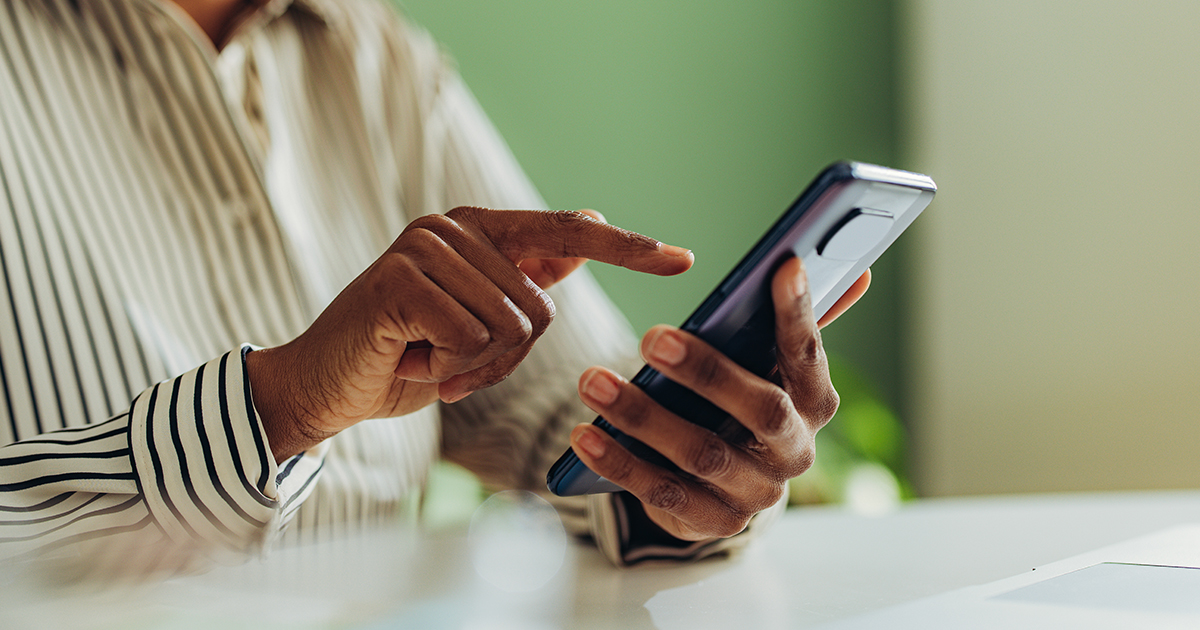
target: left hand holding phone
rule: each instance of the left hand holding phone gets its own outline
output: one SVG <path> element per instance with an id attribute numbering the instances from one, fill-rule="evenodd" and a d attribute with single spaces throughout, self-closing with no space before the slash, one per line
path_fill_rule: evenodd
<path id="1" fill-rule="evenodd" d="M 784 263 L 773 277 L 771 289 L 775 311 L 779 385 L 752 374 L 698 338 L 679 329 L 665 325 L 652 328 L 642 340 L 641 352 L 647 364 L 730 413 L 746 430 L 732 436 L 722 436 L 672 414 L 618 374 L 600 367 L 589 368 L 579 381 L 581 400 L 621 431 L 647 444 L 683 469 L 683 474 L 660 468 L 635 456 L 593 424 L 578 425 L 571 434 L 571 444 L 578 457 L 592 470 L 629 491 L 641 501 L 647 517 L 668 534 L 689 541 L 732 536 L 742 531 L 754 515 L 781 500 L 788 480 L 809 469 L 815 458 L 814 437 L 836 412 L 839 400 L 832 384 L 819 330 L 855 303 L 866 292 L 871 273 L 865 272 L 819 323 L 814 317 L 802 261 L 796 257 Z"/>

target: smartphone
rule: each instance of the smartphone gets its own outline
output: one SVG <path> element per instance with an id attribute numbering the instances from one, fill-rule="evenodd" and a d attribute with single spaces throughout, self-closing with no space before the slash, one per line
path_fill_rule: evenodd
<path id="1" fill-rule="evenodd" d="M 751 372 L 766 378 L 775 368 L 775 321 L 769 286 L 775 270 L 790 257 L 798 256 L 804 259 L 815 316 L 819 319 L 930 203 L 937 189 L 934 181 L 925 175 L 857 162 L 838 162 L 824 169 L 684 323 L 681 328 L 699 337 Z M 729 438 L 746 431 L 734 418 L 702 397 L 644 366 L 631 381 L 670 412 Z M 587 468 L 570 448 L 549 470 L 546 483 L 553 493 L 564 496 L 620 491 L 620 487 Z M 599 416 L 594 422 L 635 455 L 663 467 L 678 471 L 674 464 L 643 443 L 626 435 Z"/>

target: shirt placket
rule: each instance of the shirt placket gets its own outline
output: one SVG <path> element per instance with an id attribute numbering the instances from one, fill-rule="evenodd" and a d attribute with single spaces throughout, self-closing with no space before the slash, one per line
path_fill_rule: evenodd
<path id="1" fill-rule="evenodd" d="M 220 145 L 215 159 L 227 159 L 226 163 L 214 165 L 213 169 L 230 171 L 213 209 L 227 226 L 228 247 L 237 248 L 247 261 L 246 266 L 262 275 L 253 281 L 237 278 L 221 281 L 222 285 L 233 290 L 214 297 L 222 302 L 233 333 L 254 343 L 279 343 L 299 333 L 311 316 L 301 295 L 301 280 L 290 257 L 264 182 L 263 163 L 269 140 L 262 114 L 262 88 L 246 52 L 250 48 L 237 43 L 254 35 L 288 6 L 287 0 L 272 1 L 232 30 L 230 44 L 219 53 L 205 35 L 175 8 L 144 0 L 156 15 L 155 24 L 162 34 L 194 59 L 190 76 L 168 78 L 177 82 L 191 82 L 178 90 L 191 92 L 205 119 L 196 124 L 212 125 L 211 139 Z M 214 276 L 230 272 L 224 260 L 211 260 Z"/>

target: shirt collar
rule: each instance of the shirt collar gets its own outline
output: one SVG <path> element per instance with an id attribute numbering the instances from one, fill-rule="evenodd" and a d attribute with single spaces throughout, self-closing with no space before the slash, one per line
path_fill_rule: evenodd
<path id="1" fill-rule="evenodd" d="M 225 42 L 229 42 L 236 38 L 239 34 L 256 30 L 265 26 L 286 13 L 290 10 L 294 10 L 305 13 L 315 18 L 327 26 L 333 24 L 337 9 L 331 0 L 247 0 L 248 3 L 258 5 L 256 10 L 242 19 L 226 37 Z"/>
<path id="2" fill-rule="evenodd" d="M 304 11 L 328 24 L 335 20 L 335 16 L 338 10 L 334 3 L 330 0 L 270 0 L 280 5 L 289 6 Z"/>

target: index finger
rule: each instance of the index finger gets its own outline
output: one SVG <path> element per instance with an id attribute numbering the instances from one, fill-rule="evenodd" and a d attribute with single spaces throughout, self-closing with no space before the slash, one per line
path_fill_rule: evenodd
<path id="1" fill-rule="evenodd" d="M 871 270 L 867 269 L 818 321 L 818 328 L 823 328 L 831 323 L 852 306 L 865 294 L 871 284 Z"/>
<path id="2" fill-rule="evenodd" d="M 582 212 L 554 211 L 492 210 L 474 207 L 460 207 L 450 211 L 447 216 L 462 225 L 474 226 L 506 256 L 516 264 L 526 259 L 547 258 L 585 258 L 655 275 L 675 275 L 689 269 L 694 259 L 690 250 L 665 244 L 646 236 L 598 221 Z"/>

